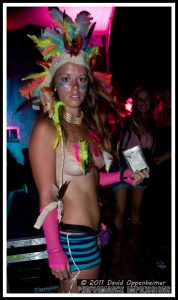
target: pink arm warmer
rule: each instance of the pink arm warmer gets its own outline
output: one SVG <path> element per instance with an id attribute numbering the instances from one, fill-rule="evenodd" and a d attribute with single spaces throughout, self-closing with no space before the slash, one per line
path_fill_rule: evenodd
<path id="1" fill-rule="evenodd" d="M 48 260 L 50 268 L 66 268 L 66 266 L 68 259 L 65 253 L 64 252 L 62 247 L 60 243 L 59 237 L 58 222 L 58 217 L 57 219 L 58 213 L 57 208 L 53 209 L 54 210 L 49 211 L 42 225 L 46 241 L 47 247 L 48 256 Z M 41 208 L 40 211 L 41 212 L 44 208 Z"/>
<path id="2" fill-rule="evenodd" d="M 99 172 L 99 183 L 101 186 L 105 186 L 110 185 L 116 183 L 122 182 L 126 182 L 132 185 L 134 185 L 135 182 L 133 178 L 132 177 L 132 173 L 130 169 L 128 169 L 124 171 L 123 177 L 121 176 L 121 172 L 113 172 L 109 173 L 103 172 Z"/>

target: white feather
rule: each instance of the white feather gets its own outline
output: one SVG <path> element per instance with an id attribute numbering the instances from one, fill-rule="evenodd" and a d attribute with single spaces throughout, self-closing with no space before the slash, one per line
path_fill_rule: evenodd
<path id="1" fill-rule="evenodd" d="M 102 151 L 103 158 L 105 163 L 105 168 L 107 172 L 109 171 L 111 164 L 113 160 L 113 156 L 109 153 L 105 151 Z"/>

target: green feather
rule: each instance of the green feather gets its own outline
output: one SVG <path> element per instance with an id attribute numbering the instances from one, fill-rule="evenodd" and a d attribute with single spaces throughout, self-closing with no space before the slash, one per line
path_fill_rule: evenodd
<path id="1" fill-rule="evenodd" d="M 52 31 L 49 31 L 45 32 L 45 37 L 49 38 L 54 43 L 58 45 L 59 49 L 61 49 L 61 52 L 64 48 L 64 42 L 62 36 L 55 36 L 53 32 L 55 31 L 50 30 Z"/>
<path id="2" fill-rule="evenodd" d="M 87 56 L 89 59 L 93 56 L 97 56 L 99 53 L 99 47 L 95 46 L 97 47 L 93 47 L 87 46 L 86 51 Z"/>
<path id="3" fill-rule="evenodd" d="M 74 38 L 75 40 L 76 32 L 76 28 L 75 24 L 70 22 L 65 19 L 64 20 L 64 25 L 67 29 L 68 33 L 67 36 L 70 40 L 71 42 Z"/>
<path id="4" fill-rule="evenodd" d="M 58 124 L 54 127 L 56 127 L 56 138 L 55 142 L 53 146 L 53 149 L 55 149 L 59 143 L 61 136 L 59 130 L 60 125 Z"/>
<path id="5" fill-rule="evenodd" d="M 45 60 L 48 61 L 48 59 L 55 55 L 60 55 L 59 49 L 56 48 L 51 51 L 46 55 L 44 57 Z"/>
<path id="6" fill-rule="evenodd" d="M 33 73 L 29 75 L 26 77 L 24 77 L 21 79 L 22 81 L 31 79 L 35 79 L 39 78 L 43 76 L 46 76 L 48 74 L 48 70 L 45 71 L 40 73 Z"/>
<path id="7" fill-rule="evenodd" d="M 80 148 L 80 152 L 81 166 L 82 171 L 85 176 L 86 173 L 86 168 L 88 164 L 88 142 L 86 141 L 79 141 Z"/>
<path id="8" fill-rule="evenodd" d="M 54 106 L 54 112 L 52 117 L 54 124 L 56 128 L 56 139 L 54 144 L 53 149 L 55 149 L 59 143 L 61 137 L 59 129 L 60 127 L 59 112 L 60 107 L 65 106 L 65 103 L 61 101 L 55 101 Z"/>
<path id="9" fill-rule="evenodd" d="M 40 39 L 34 35 L 27 35 L 28 37 L 32 39 L 37 46 L 42 49 L 43 49 L 53 44 L 53 40 L 52 42 L 49 38 L 41 39 Z"/>
<path id="10" fill-rule="evenodd" d="M 61 101 L 55 101 L 54 106 L 54 112 L 52 118 L 54 122 L 55 125 L 60 124 L 59 115 L 59 109 L 61 106 L 65 106 L 65 103 Z"/>

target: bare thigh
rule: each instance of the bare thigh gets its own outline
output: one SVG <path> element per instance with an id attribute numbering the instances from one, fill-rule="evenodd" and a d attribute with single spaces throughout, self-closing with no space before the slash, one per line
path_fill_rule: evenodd
<path id="1" fill-rule="evenodd" d="M 132 211 L 135 212 L 140 212 L 144 196 L 145 191 L 142 189 L 133 188 L 132 191 Z"/>
<path id="2" fill-rule="evenodd" d="M 121 188 L 115 191 L 115 201 L 116 199 L 115 212 L 114 223 L 116 227 L 120 230 L 122 230 L 124 225 L 124 218 L 127 205 L 128 196 L 129 190 L 128 188 Z"/>
<path id="3" fill-rule="evenodd" d="M 124 213 L 126 209 L 127 204 L 128 196 L 129 189 L 127 188 L 121 188 L 115 191 L 116 207 L 116 214 L 119 215 Z"/>
<path id="4" fill-rule="evenodd" d="M 77 287 L 77 279 L 98 279 L 99 274 L 100 266 L 97 266 L 97 267 L 90 269 L 79 270 L 81 271 L 74 282 L 73 287 L 72 285 L 71 291 L 70 289 L 70 285 L 72 284 L 71 280 L 76 276 L 78 272 L 72 272 L 70 279 L 65 280 L 61 281 L 61 288 L 60 292 L 63 293 L 69 293 L 69 289 L 70 290 L 70 293 L 76 293 L 78 292 Z"/>
<path id="5" fill-rule="evenodd" d="M 134 189 L 133 187 L 132 192 L 132 221 L 131 219 L 132 224 L 139 225 L 140 223 L 141 214 L 142 204 L 144 197 L 144 193 L 145 191 L 141 189 L 136 189 L 136 188 Z"/>

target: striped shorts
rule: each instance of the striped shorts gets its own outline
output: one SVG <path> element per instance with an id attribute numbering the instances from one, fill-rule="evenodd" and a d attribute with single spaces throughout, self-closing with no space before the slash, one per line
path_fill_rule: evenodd
<path id="1" fill-rule="evenodd" d="M 101 261 L 101 254 L 97 244 L 97 235 L 92 233 L 62 233 L 61 231 L 60 236 L 60 241 L 63 248 L 69 260 L 70 264 L 71 272 L 72 272 L 84 269 L 90 269 L 100 265 Z"/>

